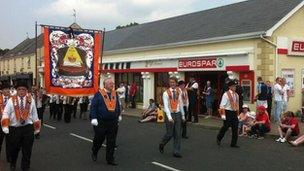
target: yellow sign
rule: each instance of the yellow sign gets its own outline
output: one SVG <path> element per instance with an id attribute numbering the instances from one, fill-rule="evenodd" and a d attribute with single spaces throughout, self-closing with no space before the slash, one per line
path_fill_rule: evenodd
<path id="1" fill-rule="evenodd" d="M 81 66 L 83 63 L 80 56 L 75 47 L 69 47 L 67 51 L 63 60 L 64 62 L 63 61 L 63 66 L 70 66 L 77 67 L 81 67 Z"/>

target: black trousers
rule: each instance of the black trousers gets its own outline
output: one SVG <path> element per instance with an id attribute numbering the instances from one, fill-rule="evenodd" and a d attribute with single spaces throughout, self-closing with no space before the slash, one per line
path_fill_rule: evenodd
<path id="1" fill-rule="evenodd" d="M 255 125 L 251 127 L 251 130 L 250 134 L 254 135 L 256 134 L 258 136 L 265 136 L 263 135 L 271 130 L 264 125 L 266 124 L 258 124 L 256 125 Z"/>
<path id="2" fill-rule="evenodd" d="M 55 119 L 56 117 L 58 121 L 62 120 L 63 109 L 63 105 L 61 102 L 60 104 L 56 104 L 56 116 Z"/>
<path id="3" fill-rule="evenodd" d="M 64 120 L 66 123 L 70 123 L 71 122 L 71 118 L 73 105 L 67 104 L 63 107 L 65 108 L 64 116 Z"/>
<path id="4" fill-rule="evenodd" d="M 22 170 L 29 169 L 30 167 L 30 162 L 32 150 L 32 148 L 34 140 L 34 130 L 33 125 L 29 124 L 29 125 L 18 127 L 9 127 L 10 132 L 8 136 L 9 140 L 9 147 L 11 158 L 11 165 L 16 165 L 17 160 L 19 151 L 21 150 L 22 151 L 22 155 L 21 166 Z"/>
<path id="5" fill-rule="evenodd" d="M 220 130 L 217 136 L 217 138 L 220 142 L 222 140 L 226 132 L 229 128 L 230 126 L 232 129 L 232 133 L 231 146 L 235 146 L 237 144 L 238 136 L 238 120 L 237 113 L 234 111 L 225 110 L 226 118 L 227 119 L 223 121 L 223 125 Z"/>
<path id="6" fill-rule="evenodd" d="M 269 117 L 270 120 L 271 118 L 272 104 L 272 99 L 268 99 L 267 102 L 267 106 L 268 106 L 267 110 Z"/>
<path id="7" fill-rule="evenodd" d="M 54 102 L 49 104 L 50 106 L 50 119 L 53 118 L 55 118 L 56 108 L 56 103 L 55 104 Z"/>
<path id="8" fill-rule="evenodd" d="M 92 151 L 94 155 L 98 155 L 97 154 L 101 147 L 105 139 L 106 139 L 106 159 L 109 163 L 110 162 L 114 160 L 114 151 L 116 143 L 116 140 L 118 128 L 118 121 L 116 120 L 110 120 L 106 121 L 104 120 L 99 120 L 98 123 L 99 123 L 98 126 L 94 126 L 94 131 L 95 133 L 93 143 Z"/>
<path id="9" fill-rule="evenodd" d="M 136 108 L 135 96 L 131 96 L 131 100 L 130 98 L 131 102 L 131 108 Z"/>
<path id="10" fill-rule="evenodd" d="M 9 135 L 5 135 L 5 134 L 1 129 L 0 132 L 0 155 L 1 157 L 2 145 L 5 138 L 6 150 L 6 157 L 8 162 L 10 162 L 10 157 L 9 146 L 8 137 L 7 136 Z"/>
<path id="11" fill-rule="evenodd" d="M 197 97 L 195 95 L 194 97 L 190 97 L 189 100 L 188 116 L 188 121 L 192 122 L 190 121 L 192 121 L 192 115 L 194 118 L 194 122 L 198 122 L 198 114 L 196 110 L 197 101 Z"/>
<path id="12" fill-rule="evenodd" d="M 182 122 L 182 137 L 186 137 L 187 135 L 187 122 Z M 187 106 L 184 106 L 185 118 L 189 117 L 188 116 L 188 110 Z"/>
<path id="13" fill-rule="evenodd" d="M 43 122 L 43 112 L 44 110 L 42 106 L 41 108 L 37 108 L 38 117 L 41 121 L 42 124 Z"/>

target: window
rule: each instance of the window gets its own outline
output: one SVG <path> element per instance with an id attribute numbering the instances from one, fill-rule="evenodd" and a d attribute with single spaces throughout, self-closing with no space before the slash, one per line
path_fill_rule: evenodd
<path id="1" fill-rule="evenodd" d="M 31 57 L 29 57 L 27 63 L 27 68 L 30 69 L 31 69 Z"/>
<path id="2" fill-rule="evenodd" d="M 16 65 L 16 59 L 14 59 L 14 72 L 15 74 L 17 70 Z"/>
<path id="3" fill-rule="evenodd" d="M 24 58 L 21 58 L 21 68 L 24 68 Z"/>

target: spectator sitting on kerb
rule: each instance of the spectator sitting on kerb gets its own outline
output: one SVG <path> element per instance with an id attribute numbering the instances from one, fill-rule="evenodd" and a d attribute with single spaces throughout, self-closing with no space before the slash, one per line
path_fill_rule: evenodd
<path id="1" fill-rule="evenodd" d="M 278 127 L 278 129 L 280 136 L 276 141 L 279 142 L 284 143 L 292 136 L 294 137 L 299 135 L 300 131 L 298 121 L 294 116 L 294 113 L 290 111 L 286 111 L 288 112 L 284 113 L 282 120 Z"/>
<path id="2" fill-rule="evenodd" d="M 149 107 L 145 110 L 142 112 L 142 120 L 140 120 L 137 122 L 143 123 L 145 122 L 156 121 L 157 117 L 158 104 L 155 103 L 154 99 L 149 99 Z"/>
<path id="3" fill-rule="evenodd" d="M 256 113 L 253 111 L 250 112 L 250 111 L 247 105 L 243 105 L 243 112 L 240 114 L 239 119 L 239 136 L 247 136 L 250 130 L 251 130 L 251 126 L 254 124 Z"/>

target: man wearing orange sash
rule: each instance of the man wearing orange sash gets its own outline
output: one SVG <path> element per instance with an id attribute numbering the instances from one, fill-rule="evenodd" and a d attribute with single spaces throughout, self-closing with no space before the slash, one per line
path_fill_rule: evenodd
<path id="1" fill-rule="evenodd" d="M 93 142 L 92 153 L 91 157 L 93 161 L 96 161 L 98 152 L 102 145 L 102 144 L 106 138 L 106 159 L 108 164 L 113 166 L 118 165 L 114 159 L 114 151 L 116 142 L 116 138 L 118 129 L 118 120 L 120 119 L 120 115 L 121 111 L 119 102 L 117 94 L 114 88 L 114 83 L 112 79 L 106 79 L 104 82 L 104 88 L 100 89 L 100 91 L 95 94 L 93 100 L 92 98 L 90 113 L 91 125 L 92 123 L 95 133 Z"/>
<path id="2" fill-rule="evenodd" d="M 165 120 L 166 124 L 166 133 L 162 139 L 159 145 L 159 149 L 160 153 L 164 153 L 164 149 L 165 145 L 169 142 L 172 137 L 174 138 L 174 147 L 173 156 L 178 158 L 182 157 L 180 153 L 181 143 L 181 130 L 182 122 L 185 122 L 185 115 L 183 107 L 184 107 L 183 102 L 181 90 L 177 86 L 178 81 L 176 77 L 170 77 L 169 82 L 170 88 L 166 91 L 163 94 L 163 100 L 164 110 L 166 114 Z"/>
<path id="3" fill-rule="evenodd" d="M 29 84 L 24 78 L 17 79 L 17 95 L 13 96 L 8 100 L 7 104 L 4 109 L 1 121 L 3 133 L 8 134 L 9 149 L 11 158 L 10 164 L 11 170 L 15 170 L 17 160 L 20 149 L 22 152 L 21 169 L 24 171 L 29 170 L 30 166 L 30 161 L 32 150 L 33 143 L 34 139 L 34 135 L 40 132 L 41 123 L 38 117 L 34 99 L 32 97 L 28 92 Z"/>
<path id="4" fill-rule="evenodd" d="M 232 134 L 231 145 L 229 145 L 233 148 L 238 148 L 237 142 L 238 138 L 238 119 L 239 101 L 239 97 L 237 93 L 235 92 L 236 90 L 236 82 L 232 80 L 228 82 L 228 84 L 229 90 L 224 93 L 221 100 L 219 112 L 223 120 L 223 125 L 220 130 L 216 140 L 217 144 L 220 145 L 221 141 L 223 138 L 226 132 L 229 128 L 230 126 L 232 129 Z"/>
<path id="5" fill-rule="evenodd" d="M 1 120 L 3 112 L 4 109 L 10 97 L 10 86 L 11 88 L 9 81 L 10 83 L 10 79 L 8 77 L 6 78 L 2 77 L 4 78 L 1 81 L 1 86 L 2 94 L 0 96 L 0 120 Z M 1 129 L 0 131 L 0 157 L 1 155 L 1 151 L 4 138 L 6 142 L 6 154 L 7 162 L 10 162 L 9 148 L 8 143 L 8 138 L 6 138 L 5 139 L 5 134 Z"/>

